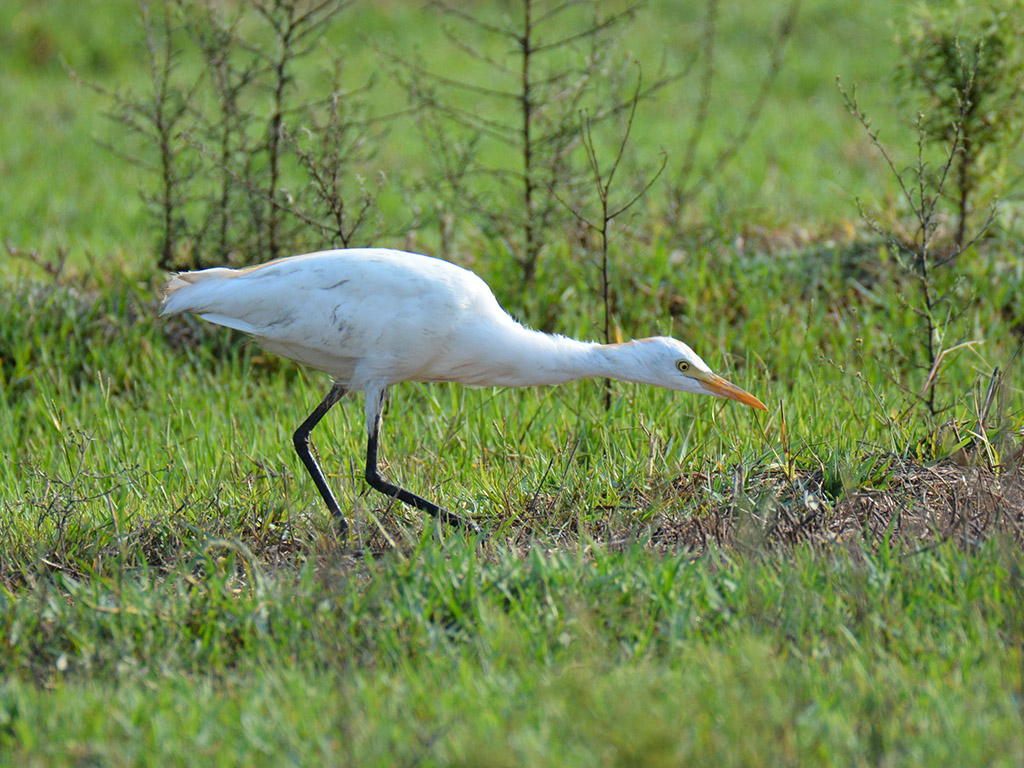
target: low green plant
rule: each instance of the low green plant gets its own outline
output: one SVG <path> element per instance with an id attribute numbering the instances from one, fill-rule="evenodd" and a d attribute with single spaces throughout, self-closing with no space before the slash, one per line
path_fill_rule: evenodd
<path id="1" fill-rule="evenodd" d="M 888 166 L 899 192 L 899 205 L 878 204 L 869 210 L 858 202 L 863 220 L 879 236 L 906 276 L 892 286 L 891 300 L 909 307 L 919 330 L 918 342 L 910 348 L 893 347 L 893 356 L 922 372 L 924 376 L 902 383 L 910 401 L 922 403 L 934 418 L 945 412 L 951 405 L 939 395 L 948 358 L 981 346 L 985 340 L 978 337 L 967 320 L 983 289 L 974 283 L 962 263 L 965 255 L 993 245 L 986 243 L 999 216 L 996 201 L 978 216 L 975 199 L 990 200 L 1007 179 L 995 169 L 1011 167 L 1021 135 L 1020 129 L 1024 115 L 1024 94 L 1017 85 L 1024 73 L 1024 49 L 1019 32 L 1019 2 L 988 4 L 980 17 L 960 7 L 958 12 L 919 13 L 912 17 L 897 71 L 906 100 L 919 110 L 911 122 L 916 139 L 913 148 L 886 146 L 856 97 L 839 86 L 844 101 Z M 994 382 L 999 366 L 989 363 L 988 375 Z"/>
<path id="2" fill-rule="evenodd" d="M 952 151 L 952 174 L 948 196 L 955 215 L 953 247 L 960 252 L 967 245 L 973 219 L 975 232 L 984 234 L 988 212 L 996 199 L 1014 195 L 1024 175 L 1019 148 L 1024 132 L 1024 49 L 1024 4 L 1019 0 L 992 0 L 982 4 L 957 2 L 945 7 L 917 6 L 899 39 L 901 55 L 896 78 L 909 108 L 920 111 L 922 138 L 928 143 Z"/>

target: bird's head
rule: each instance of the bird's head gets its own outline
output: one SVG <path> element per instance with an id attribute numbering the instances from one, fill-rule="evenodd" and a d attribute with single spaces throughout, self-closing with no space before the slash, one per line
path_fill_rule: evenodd
<path id="1" fill-rule="evenodd" d="M 654 337 L 637 340 L 614 346 L 627 351 L 633 359 L 634 369 L 636 373 L 634 380 L 670 389 L 731 399 L 761 410 L 767 410 L 766 406 L 757 398 L 712 372 L 708 365 L 686 344 L 668 337 Z"/>

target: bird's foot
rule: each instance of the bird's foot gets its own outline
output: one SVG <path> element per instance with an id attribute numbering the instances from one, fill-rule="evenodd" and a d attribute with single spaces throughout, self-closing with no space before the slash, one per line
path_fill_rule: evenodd
<path id="1" fill-rule="evenodd" d="M 447 524 L 479 535 L 482 531 L 475 521 L 470 518 L 459 516 L 443 508 L 437 508 L 436 511 L 428 510 L 439 520 Z"/>

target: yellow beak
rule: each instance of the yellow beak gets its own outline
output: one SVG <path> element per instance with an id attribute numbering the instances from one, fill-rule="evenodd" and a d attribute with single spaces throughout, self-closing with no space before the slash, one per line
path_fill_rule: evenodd
<path id="1" fill-rule="evenodd" d="M 757 398 L 749 393 L 715 374 L 709 374 L 705 377 L 701 377 L 699 381 L 705 389 L 718 396 L 738 401 L 754 408 L 767 411 L 767 407 Z"/>

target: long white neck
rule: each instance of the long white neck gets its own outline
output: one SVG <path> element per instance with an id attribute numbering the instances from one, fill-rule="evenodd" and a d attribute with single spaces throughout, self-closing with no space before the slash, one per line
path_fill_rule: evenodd
<path id="1" fill-rule="evenodd" d="M 521 387 L 558 384 L 589 377 L 603 377 L 635 381 L 634 355 L 628 343 L 607 345 L 581 341 L 531 330 L 515 324 L 514 328 L 505 328 L 498 339 L 493 338 L 456 353 L 465 362 L 449 367 L 448 378 L 468 385 Z"/>

